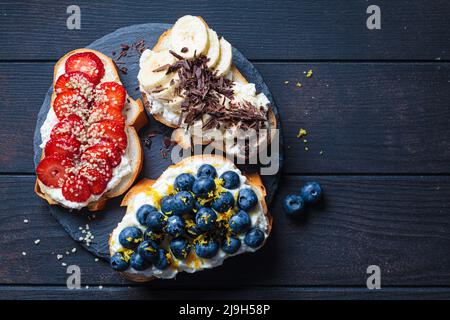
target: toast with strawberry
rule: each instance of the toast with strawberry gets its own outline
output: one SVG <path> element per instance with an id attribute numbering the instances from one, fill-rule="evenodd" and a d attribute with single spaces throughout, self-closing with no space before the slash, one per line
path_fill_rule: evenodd
<path id="1" fill-rule="evenodd" d="M 53 93 L 51 99 L 51 106 L 46 119 L 40 130 L 43 150 L 41 160 L 36 169 L 37 176 L 35 193 L 52 205 L 59 205 L 71 209 L 87 208 L 91 211 L 101 210 L 108 199 L 119 196 L 129 189 L 142 169 L 143 153 L 137 131 L 148 122 L 141 101 L 132 99 L 127 93 L 120 80 L 115 64 L 110 58 L 98 51 L 83 48 L 69 52 L 56 63 L 54 70 Z"/>

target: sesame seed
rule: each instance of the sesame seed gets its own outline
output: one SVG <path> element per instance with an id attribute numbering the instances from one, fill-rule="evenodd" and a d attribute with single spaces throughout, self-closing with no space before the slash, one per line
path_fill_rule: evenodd
<path id="1" fill-rule="evenodd" d="M 21 255 L 26 256 L 27 253 L 25 251 L 21 253 L 23 254 Z"/>
<path id="2" fill-rule="evenodd" d="M 40 243 L 40 239 L 36 239 L 34 242 L 36 245 Z"/>

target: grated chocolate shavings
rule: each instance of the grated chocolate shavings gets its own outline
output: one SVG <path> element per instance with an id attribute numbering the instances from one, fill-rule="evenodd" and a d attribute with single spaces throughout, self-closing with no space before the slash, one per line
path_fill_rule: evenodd
<path id="1" fill-rule="evenodd" d="M 185 98 L 181 105 L 182 115 L 180 118 L 180 124 L 185 123 L 189 127 L 197 120 L 201 119 L 204 114 L 208 114 L 211 117 L 208 122 L 204 124 L 203 129 L 219 128 L 221 123 L 236 125 L 243 129 L 259 129 L 266 120 L 266 115 L 264 110 L 255 106 L 251 103 L 247 101 L 241 102 L 230 101 L 228 108 L 225 104 L 227 98 L 231 100 L 233 97 L 233 85 L 232 81 L 223 77 L 219 77 L 207 67 L 208 58 L 204 56 L 197 57 L 191 60 L 186 60 L 172 51 L 171 53 L 180 60 L 169 66 L 168 73 L 178 71 L 180 85 L 176 88 L 176 94 Z"/>
<path id="2" fill-rule="evenodd" d="M 128 69 L 126 67 L 122 67 L 119 69 L 123 74 L 127 74 Z"/>

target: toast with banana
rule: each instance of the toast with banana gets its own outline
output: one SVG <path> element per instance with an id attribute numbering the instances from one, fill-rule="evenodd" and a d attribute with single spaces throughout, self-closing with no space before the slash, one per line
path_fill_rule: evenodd
<path id="1" fill-rule="evenodd" d="M 132 99 L 127 93 L 120 80 L 115 64 L 110 58 L 98 51 L 83 48 L 69 52 L 56 63 L 54 70 L 53 90 L 50 109 L 40 130 L 41 138 L 42 158 L 36 169 L 37 176 L 35 192 L 52 205 L 60 205 L 69 209 L 81 209 L 86 207 L 91 211 L 101 210 L 109 198 L 117 197 L 127 191 L 132 185 L 142 168 L 143 154 L 137 131 L 148 122 L 141 101 Z"/>
<path id="2" fill-rule="evenodd" d="M 127 207 L 126 214 L 110 236 L 109 244 L 111 259 L 111 267 L 130 280 L 140 282 L 148 281 L 157 278 L 173 278 L 180 272 L 191 273 L 220 266 L 227 258 L 244 253 L 257 251 L 265 242 L 271 231 L 272 219 L 268 211 L 265 199 L 266 192 L 259 175 L 245 175 L 228 159 L 215 155 L 197 155 L 185 159 L 174 165 L 168 167 L 156 181 L 143 179 L 132 188 L 123 199 L 122 205 Z"/>
<path id="3" fill-rule="evenodd" d="M 221 37 L 200 17 L 186 15 L 177 20 L 173 27 L 162 34 L 153 49 L 144 51 L 140 59 L 140 70 L 138 76 L 139 85 L 145 106 L 157 121 L 175 129 L 173 139 L 185 149 L 194 144 L 211 144 L 214 148 L 222 150 L 231 156 L 246 157 L 269 144 L 277 126 L 276 120 L 268 99 L 263 93 L 258 93 L 254 84 L 249 83 L 233 64 L 232 46 L 225 38 Z"/>

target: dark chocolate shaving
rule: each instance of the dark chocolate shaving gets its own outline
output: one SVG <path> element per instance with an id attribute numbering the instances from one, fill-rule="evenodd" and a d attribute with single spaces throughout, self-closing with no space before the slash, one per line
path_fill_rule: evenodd
<path id="1" fill-rule="evenodd" d="M 168 64 L 164 64 L 166 65 L 163 65 L 153 70 L 153 72 L 159 72 L 167 69 L 172 65 Z"/>
<path id="2" fill-rule="evenodd" d="M 211 118 L 203 125 L 203 129 L 219 128 L 222 123 L 228 127 L 233 125 L 237 125 L 243 129 L 259 129 L 267 119 L 264 109 L 258 107 L 253 105 L 248 101 L 240 102 L 233 101 L 233 82 L 223 76 L 219 77 L 207 67 L 208 58 L 203 56 L 190 60 L 186 60 L 181 58 L 167 70 L 173 72 L 178 70 L 179 79 L 179 85 L 176 89 L 176 94 L 185 98 L 181 106 L 182 114 L 180 118 L 180 124 L 184 123 L 189 127 L 197 120 L 201 119 L 203 115 L 208 114 Z M 226 98 L 231 100 L 227 106 L 225 106 Z"/>

